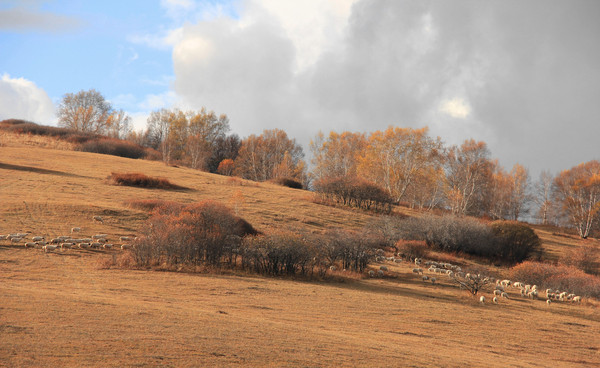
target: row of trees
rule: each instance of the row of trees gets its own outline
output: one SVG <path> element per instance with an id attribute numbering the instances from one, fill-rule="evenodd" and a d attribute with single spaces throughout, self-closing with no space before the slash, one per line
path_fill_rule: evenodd
<path id="1" fill-rule="evenodd" d="M 533 214 L 543 223 L 563 224 L 568 221 L 585 239 L 597 223 L 600 206 L 600 162 L 591 161 L 562 172 L 555 177 L 546 171 L 533 186 L 527 169 L 517 163 L 509 172 L 492 158 L 485 142 L 469 140 L 458 146 L 446 147 L 439 137 L 429 137 L 427 128 L 419 129 L 393 127 L 372 133 L 332 132 L 327 136 L 320 132 L 310 143 L 313 167 L 311 174 L 307 171 L 302 147 L 281 129 L 265 130 L 261 135 L 251 135 L 243 140 L 234 134 L 228 135 L 230 130 L 228 117 L 203 109 L 199 111 L 184 111 L 177 109 L 163 109 L 152 112 L 147 121 L 147 129 L 141 132 L 131 132 L 130 119 L 123 111 L 116 111 L 95 89 L 65 95 L 58 109 L 59 125 L 77 130 L 129 139 L 141 145 L 159 150 L 165 162 L 185 165 L 198 169 L 260 181 L 282 178 L 293 178 L 307 186 L 311 183 L 326 196 L 362 207 L 386 205 L 390 201 L 425 210 L 441 208 L 458 215 L 488 216 L 494 219 L 507 219 L 516 220 L 536 209 Z M 343 183 L 353 184 L 348 188 L 340 188 Z"/>

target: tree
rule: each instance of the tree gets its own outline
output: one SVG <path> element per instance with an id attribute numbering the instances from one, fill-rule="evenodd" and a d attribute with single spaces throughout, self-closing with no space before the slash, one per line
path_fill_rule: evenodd
<path id="1" fill-rule="evenodd" d="M 285 168 L 285 174 L 290 173 L 293 177 L 302 181 L 305 168 L 302 160 L 304 154 L 300 145 L 296 143 L 295 139 L 289 139 L 287 135 L 283 130 L 274 129 L 272 130 L 265 130 L 260 136 L 252 135 L 243 140 L 235 162 L 236 174 L 244 178 L 257 181 L 266 181 L 277 177 L 282 171 L 282 162 L 286 159 Z"/>
<path id="2" fill-rule="evenodd" d="M 570 220 L 571 224 L 577 229 L 580 237 L 585 239 L 589 236 L 594 223 L 597 219 L 600 208 L 600 162 L 593 160 L 563 171 L 554 179 L 553 192 L 554 197 L 562 206 L 563 210 Z"/>
<path id="3" fill-rule="evenodd" d="M 108 136 L 120 139 L 125 139 L 131 132 L 131 118 L 122 110 L 117 111 L 113 111 L 111 115 L 108 118 L 106 124 L 106 133 Z"/>
<path id="4" fill-rule="evenodd" d="M 447 198 L 451 209 L 454 214 L 478 214 L 482 212 L 492 171 L 492 164 L 489 158 L 490 153 L 485 142 L 478 142 L 471 139 L 465 141 L 460 147 L 454 146 L 449 150 L 446 165 L 448 187 Z"/>
<path id="5" fill-rule="evenodd" d="M 515 221 L 519 218 L 522 213 L 528 212 L 527 206 L 531 199 L 530 190 L 530 179 L 528 170 L 520 164 L 515 164 L 510 173 L 510 198 L 508 204 L 508 212 L 509 218 Z"/>
<path id="6" fill-rule="evenodd" d="M 187 138 L 185 150 L 185 155 L 190 166 L 196 169 L 207 169 L 211 157 L 218 139 L 224 139 L 226 134 L 229 130 L 229 120 L 225 114 L 218 116 L 212 111 L 208 112 L 204 107 L 199 112 L 189 111 L 186 115 L 188 123 L 187 128 Z"/>
<path id="7" fill-rule="evenodd" d="M 442 143 L 439 138 L 433 139 L 427 135 L 428 128 L 418 129 L 389 127 L 385 132 L 377 131 L 370 135 L 364 155 L 360 161 L 359 170 L 360 174 L 374 182 L 379 183 L 390 192 L 395 201 L 400 201 L 419 174 L 423 172 L 426 168 L 439 166 L 439 160 L 442 150 Z"/>
<path id="8" fill-rule="evenodd" d="M 187 121 L 185 114 L 177 109 L 171 110 L 163 109 L 152 112 L 147 121 L 147 125 L 151 141 L 154 148 L 160 149 L 164 162 L 168 164 L 174 159 L 180 158 L 183 152 L 185 145 Z"/>
<path id="9" fill-rule="evenodd" d="M 366 136 L 362 133 L 358 133 L 344 132 L 340 134 L 334 132 L 330 132 L 326 140 L 322 132 L 320 132 L 310 143 L 310 148 L 313 155 L 312 162 L 314 166 L 313 173 L 314 178 L 316 181 L 330 177 L 337 177 L 356 176 L 360 157 L 364 155 L 364 151 L 367 145 L 367 141 Z"/>
<path id="10" fill-rule="evenodd" d="M 213 145 L 213 149 L 210 157 L 208 161 L 207 167 L 210 172 L 217 172 L 219 166 L 222 161 L 227 159 L 232 160 L 236 160 L 241 144 L 241 140 L 237 134 L 233 134 L 228 136 L 222 137 L 221 136 L 217 137 Z"/>
<path id="11" fill-rule="evenodd" d="M 69 93 L 65 94 L 58 108 L 57 114 L 59 126 L 68 128 L 83 132 L 99 134 L 105 134 L 112 123 L 118 122 L 120 124 L 127 120 L 121 110 L 115 117 L 111 104 L 95 89 L 91 89 L 87 91 L 81 91 L 75 94 Z"/>
<path id="12" fill-rule="evenodd" d="M 554 180 L 554 176 L 548 171 L 542 171 L 538 180 L 534 187 L 534 200 L 537 205 L 538 209 L 536 216 L 541 222 L 544 225 L 548 224 L 551 217 L 553 217 L 553 211 L 554 207 L 552 199 L 552 184 Z"/>

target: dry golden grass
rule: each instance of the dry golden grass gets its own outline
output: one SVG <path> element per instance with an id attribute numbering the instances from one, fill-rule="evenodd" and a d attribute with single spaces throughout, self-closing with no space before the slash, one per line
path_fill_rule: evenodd
<path id="1" fill-rule="evenodd" d="M 587 301 L 579 305 L 523 299 L 511 289 L 509 299 L 483 305 L 440 275 L 438 285 L 422 282 L 409 263 L 387 264 L 391 273 L 384 279 L 366 279 L 354 274 L 345 281 L 311 282 L 268 278 L 236 274 L 197 274 L 108 268 L 120 251 L 68 250 L 49 254 L 0 241 L 0 366 L 14 367 L 231 366 L 275 367 L 286 366 L 461 366 L 478 367 L 597 366 L 600 361 L 600 316 L 597 302 Z M 32 147 L 0 147 L 0 233 L 21 232 L 51 236 L 67 234 L 72 226 L 83 227 L 82 235 L 106 233 L 112 236 L 136 234 L 148 213 L 128 207 L 125 201 L 135 199 L 162 199 L 187 203 L 207 199 L 220 200 L 233 207 L 259 230 L 300 227 L 313 232 L 333 227 L 360 228 L 371 218 L 365 213 L 318 205 L 304 192 L 265 183 L 231 182 L 228 178 L 184 168 L 167 167 L 161 163 L 80 152 L 61 151 Z M 169 191 L 108 185 L 105 178 L 114 171 L 166 177 L 191 191 Z M 578 242 L 538 230 L 550 255 L 557 256 Z M 104 216 L 103 224 L 91 221 L 94 214 Z M 476 261 L 456 259 L 472 266 Z M 502 274 L 506 269 L 492 268 L 493 272 Z"/>
<path id="2" fill-rule="evenodd" d="M 5 131 L 6 130 L 0 130 L 0 146 L 9 147 L 19 147 L 30 146 L 44 148 L 63 150 L 74 150 L 75 145 L 69 142 L 63 140 L 59 140 L 53 137 L 47 136 L 27 134 L 23 134 Z"/>

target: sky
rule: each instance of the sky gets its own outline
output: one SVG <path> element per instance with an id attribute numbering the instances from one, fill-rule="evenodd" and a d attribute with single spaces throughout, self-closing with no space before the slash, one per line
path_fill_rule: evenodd
<path id="1" fill-rule="evenodd" d="M 84 1 L 0 0 L 0 119 L 21 118 L 49 125 L 56 125 L 55 109 L 65 94 L 95 88 L 117 109 L 124 109 L 133 119 L 135 129 L 142 129 L 150 112 L 162 108 L 200 109 L 204 107 L 230 118 L 231 131 L 243 137 L 278 127 L 302 144 L 308 155 L 308 142 L 321 130 L 368 132 L 394 126 L 415 128 L 428 127 L 432 136 L 439 136 L 448 145 L 459 144 L 470 138 L 486 142 L 492 154 L 508 171 L 516 162 L 528 167 L 534 180 L 543 169 L 555 173 L 600 156 L 600 1 L 594 0 L 450 0 L 236 0 Z"/>

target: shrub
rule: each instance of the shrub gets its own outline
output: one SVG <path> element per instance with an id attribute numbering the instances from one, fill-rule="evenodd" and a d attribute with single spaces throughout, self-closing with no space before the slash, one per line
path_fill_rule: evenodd
<path id="1" fill-rule="evenodd" d="M 112 138 L 101 138 L 99 139 L 90 140 L 78 146 L 78 150 L 86 152 L 105 154 L 135 159 L 143 158 L 146 154 L 146 149 L 143 147 L 131 142 Z"/>
<path id="2" fill-rule="evenodd" d="M 521 223 L 509 221 L 498 221 L 491 224 L 492 232 L 496 238 L 496 247 L 497 256 L 502 260 L 515 263 L 521 262 L 526 259 L 531 255 L 535 253 L 539 254 L 541 247 L 541 241 L 533 229 L 526 225 Z"/>
<path id="3" fill-rule="evenodd" d="M 419 241 L 408 241 L 400 240 L 396 245 L 396 247 L 403 256 L 412 260 L 416 258 L 423 258 L 428 256 L 429 250 L 425 242 Z"/>
<path id="4" fill-rule="evenodd" d="M 220 174 L 221 175 L 229 176 L 233 175 L 234 170 L 235 166 L 234 161 L 231 159 L 223 159 L 219 164 L 216 170 L 216 172 Z"/>
<path id="5" fill-rule="evenodd" d="M 186 189 L 186 188 L 171 183 L 168 179 L 164 178 L 156 177 L 151 177 L 144 174 L 138 173 L 112 173 L 108 178 L 109 182 L 115 185 L 121 185 L 139 187 L 144 188 L 167 189 L 171 190 L 182 189 Z"/>
<path id="6" fill-rule="evenodd" d="M 147 199 L 145 200 L 131 200 L 125 201 L 125 205 L 131 208 L 143 210 L 147 211 L 151 211 L 160 206 L 172 206 L 179 205 L 183 207 L 183 204 L 179 204 L 178 202 L 162 200 L 158 199 Z"/>
<path id="7" fill-rule="evenodd" d="M 303 189 L 303 187 L 302 183 L 294 179 L 290 178 L 277 178 L 272 180 L 273 183 L 283 186 L 295 189 Z"/>
<path id="8" fill-rule="evenodd" d="M 511 268 L 511 279 L 531 284 L 535 284 L 542 288 L 550 288 L 577 294 L 582 296 L 589 297 L 600 298 L 600 277 L 589 275 L 580 270 L 570 266 L 560 265 L 556 266 L 550 264 L 528 261 Z"/>
<path id="9" fill-rule="evenodd" d="M 377 211 L 390 213 L 393 201 L 388 191 L 377 185 L 360 178 L 345 176 L 346 177 L 329 178 L 320 180 L 315 183 L 315 190 L 323 197 L 324 201 L 334 202 L 343 205 L 365 209 L 373 209 Z"/>
<path id="10" fill-rule="evenodd" d="M 169 266 L 180 265 L 196 265 L 203 264 L 213 266 L 220 266 L 223 261 L 235 265 L 241 241 L 243 236 L 257 233 L 252 226 L 242 219 L 236 216 L 226 207 L 218 202 L 210 201 L 205 201 L 185 206 L 172 203 L 156 207 L 144 228 L 143 236 L 138 240 L 133 252 L 137 264 L 141 266 L 164 264 Z"/>
<path id="11" fill-rule="evenodd" d="M 575 248 L 567 252 L 561 260 L 562 263 L 566 265 L 575 267 L 579 269 L 588 274 L 597 275 L 599 267 L 598 264 L 598 256 L 600 252 L 598 248 L 590 245 L 583 245 Z"/>

